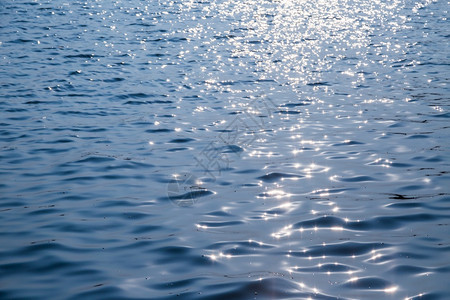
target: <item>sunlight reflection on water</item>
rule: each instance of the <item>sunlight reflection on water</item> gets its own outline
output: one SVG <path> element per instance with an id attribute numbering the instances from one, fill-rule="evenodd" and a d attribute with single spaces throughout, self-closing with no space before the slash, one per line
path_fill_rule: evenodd
<path id="1" fill-rule="evenodd" d="M 30 1 L 6 1 L 1 3 L 0 16 L 8 26 L 0 26 L 1 71 L 0 118 L 1 196 L 0 219 L 9 229 L 0 234 L 0 298 L 54 298 L 56 294 L 74 298 L 183 298 L 187 299 L 316 298 L 372 299 L 389 298 L 450 298 L 445 279 L 448 273 L 448 158 L 448 28 L 446 3 L 435 1 L 381 1 L 313 0 L 246 1 L 228 0 L 197 1 L 96 1 L 92 2 Z"/>

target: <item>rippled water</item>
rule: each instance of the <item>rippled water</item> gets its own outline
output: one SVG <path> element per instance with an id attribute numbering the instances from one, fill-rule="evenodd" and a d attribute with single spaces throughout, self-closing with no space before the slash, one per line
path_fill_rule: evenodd
<path id="1" fill-rule="evenodd" d="M 4 1 L 0 3 L 0 288 L 0 298 L 199 299 L 449 299 L 450 248 L 449 131 L 449 40 L 448 3 L 444 1 L 251 0 L 169 1 Z"/>

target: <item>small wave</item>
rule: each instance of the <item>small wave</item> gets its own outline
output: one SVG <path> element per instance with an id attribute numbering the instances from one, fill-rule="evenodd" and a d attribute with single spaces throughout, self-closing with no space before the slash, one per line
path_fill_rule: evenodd
<path id="1" fill-rule="evenodd" d="M 313 257 L 332 256 L 357 256 L 364 255 L 371 252 L 372 250 L 376 250 L 386 248 L 390 245 L 383 243 L 369 243 L 347 242 L 335 244 L 329 244 L 317 246 L 312 246 L 305 249 L 305 251 L 291 251 L 285 254 L 300 257 L 305 257 L 307 258 L 311 256 Z"/>
<path id="2" fill-rule="evenodd" d="M 292 179 L 299 179 L 304 177 L 304 176 L 296 174 L 274 172 L 261 176 L 256 178 L 265 182 L 269 182 L 270 183 L 282 180 L 285 178 Z"/>
<path id="3" fill-rule="evenodd" d="M 176 138 L 178 139 L 173 139 L 168 142 L 171 143 L 186 143 L 191 142 L 196 140 L 192 138 Z"/>
<path id="4" fill-rule="evenodd" d="M 365 277 L 363 278 L 357 278 L 349 280 L 347 283 L 343 284 L 344 287 L 354 289 L 359 289 L 378 290 L 382 291 L 394 286 L 395 286 L 393 283 L 381 278 L 375 277 Z"/>

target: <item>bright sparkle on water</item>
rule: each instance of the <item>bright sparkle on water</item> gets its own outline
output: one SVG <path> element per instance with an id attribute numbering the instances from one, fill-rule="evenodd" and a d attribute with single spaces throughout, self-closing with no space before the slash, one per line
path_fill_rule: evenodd
<path id="1" fill-rule="evenodd" d="M 444 278 L 448 277 L 448 121 L 448 4 L 441 1 L 286 0 L 270 1 L 213 0 L 209 1 L 6 1 L 0 3 L 0 93 L 0 196 L 0 219 L 8 230 L 1 234 L 0 297 L 13 298 L 47 297 L 70 292 L 74 298 L 148 297 L 165 298 L 179 295 L 186 298 L 312 298 L 318 297 L 415 299 L 424 296 L 450 298 Z"/>

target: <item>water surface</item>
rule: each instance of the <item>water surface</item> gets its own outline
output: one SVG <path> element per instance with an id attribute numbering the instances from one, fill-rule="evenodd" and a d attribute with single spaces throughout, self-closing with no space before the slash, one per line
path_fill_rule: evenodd
<path id="1" fill-rule="evenodd" d="M 450 299 L 448 277 L 450 272 L 449 107 L 449 46 L 448 3 L 444 1 L 253 1 L 219 0 L 203 1 L 1 1 L 0 5 L 0 298 L 5 299 L 254 299 Z"/>

